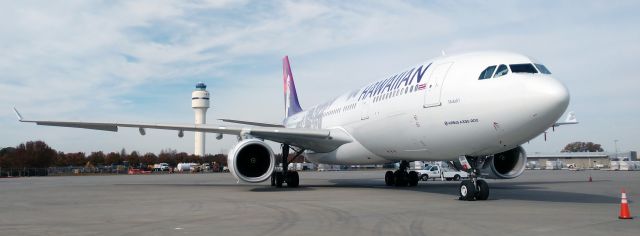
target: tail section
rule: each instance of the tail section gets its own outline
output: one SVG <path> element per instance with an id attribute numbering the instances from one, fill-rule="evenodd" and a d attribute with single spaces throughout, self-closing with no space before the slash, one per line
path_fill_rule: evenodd
<path id="1" fill-rule="evenodd" d="M 302 111 L 298 99 L 294 81 L 289 61 L 288 56 L 283 57 L 283 73 L 284 91 L 285 113 L 285 117 L 288 117 Z"/>

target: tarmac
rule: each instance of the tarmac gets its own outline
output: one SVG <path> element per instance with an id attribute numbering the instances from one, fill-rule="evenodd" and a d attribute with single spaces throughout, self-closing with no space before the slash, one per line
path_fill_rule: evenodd
<path id="1" fill-rule="evenodd" d="M 230 173 L 145 175 L 42 177 L 0 179 L 0 235 L 582 235 L 640 235 L 639 205 L 640 193 L 640 172 L 603 171 L 529 170 L 518 178 L 510 180 L 488 180 L 491 190 L 489 200 L 468 202 L 457 200 L 458 181 L 421 181 L 417 187 L 388 187 L 384 185 L 384 170 L 368 171 L 301 172 L 301 187 L 294 189 L 276 189 L 264 184 L 238 184 Z M 618 220 L 621 188 L 626 188 L 633 220 Z M 588 175 L 592 174 L 593 182 L 588 182 Z"/>

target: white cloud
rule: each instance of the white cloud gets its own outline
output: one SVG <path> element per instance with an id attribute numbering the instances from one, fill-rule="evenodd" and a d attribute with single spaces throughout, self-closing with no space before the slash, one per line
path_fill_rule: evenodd
<path id="1" fill-rule="evenodd" d="M 609 138 L 624 132 L 624 139 L 639 141 L 624 131 L 639 128 L 631 122 L 613 132 L 599 129 L 605 120 L 591 120 L 590 104 L 595 103 L 607 113 L 639 113 L 627 111 L 639 100 L 631 92 L 640 84 L 631 76 L 640 47 L 636 45 L 640 35 L 634 24 L 639 20 L 630 9 L 638 6 L 634 1 L 613 3 L 585 2 L 578 10 L 572 3 L 484 2 L 437 2 L 385 1 L 349 2 L 287 1 L 161 1 L 70 1 L 51 3 L 23 1 L 7 3 L 0 11 L 0 95 L 0 119 L 14 136 L 0 138 L 0 146 L 11 146 L 35 136 L 57 141 L 58 148 L 70 151 L 120 147 L 152 151 L 171 146 L 186 151 L 192 150 L 189 142 L 160 135 L 157 142 L 143 141 L 132 133 L 104 134 L 94 138 L 94 132 L 71 130 L 61 133 L 59 128 L 29 128 L 29 135 L 19 131 L 27 128 L 14 122 L 10 107 L 16 105 L 32 116 L 62 119 L 101 119 L 190 122 L 192 117 L 188 99 L 191 84 L 197 80 L 207 80 L 214 95 L 214 104 L 209 117 L 228 117 L 275 122 L 281 118 L 280 56 L 290 54 L 302 104 L 308 106 L 344 92 L 333 89 L 339 83 L 346 91 L 436 55 L 444 48 L 449 53 L 482 49 L 503 49 L 522 52 L 541 59 L 568 85 L 573 95 L 572 106 L 579 114 L 588 113 L 583 131 L 554 133 L 567 140 L 571 135 L 589 137 L 588 130 L 596 130 Z M 565 143 L 555 142 L 551 144 L 531 144 L 533 149 L 557 148 Z M 209 151 L 224 148 L 230 141 L 220 143 L 209 140 Z M 593 97 L 593 84 L 597 84 L 605 99 Z M 619 103 L 612 106 L 606 98 L 615 98 Z M 82 137 L 83 143 L 64 142 Z"/>

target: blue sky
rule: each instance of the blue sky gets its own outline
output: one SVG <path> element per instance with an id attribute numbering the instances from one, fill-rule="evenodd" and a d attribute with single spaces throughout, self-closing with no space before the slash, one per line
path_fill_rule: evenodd
<path id="1" fill-rule="evenodd" d="M 193 112 L 190 106 L 190 93 L 198 81 L 206 82 L 212 95 L 212 107 L 208 113 L 208 123 L 215 123 L 217 118 L 231 118 L 275 122 L 282 120 L 281 57 L 289 54 L 302 107 L 307 107 L 440 54 L 443 49 L 449 54 L 480 50 L 507 50 L 529 55 L 545 63 L 559 80 L 566 84 L 572 95 L 569 109 L 576 112 L 580 125 L 561 128 L 550 134 L 548 141 L 538 138 L 525 145 L 528 152 L 554 152 L 573 141 L 595 141 L 611 152 L 616 138 L 620 150 L 640 150 L 640 136 L 637 64 L 640 60 L 640 16 L 636 13 L 640 6 L 637 1 L 528 1 L 190 1 L 154 0 L 144 1 L 77 1 L 60 2 L 20 1 L 3 2 L 0 11 L 0 105 L 0 147 L 14 146 L 27 140 L 44 140 L 55 148 L 66 152 L 103 150 L 114 151 L 122 149 L 156 152 L 166 148 L 193 153 L 193 135 L 179 139 L 174 131 L 147 131 L 147 136 L 140 136 L 135 129 L 124 129 L 117 133 L 38 126 L 17 123 L 10 107 L 17 106 L 27 118 L 104 121 L 140 121 L 166 123 L 193 123 Z M 230 137 L 218 141 L 209 136 L 206 152 L 216 153 L 229 150 L 235 139 Z"/>

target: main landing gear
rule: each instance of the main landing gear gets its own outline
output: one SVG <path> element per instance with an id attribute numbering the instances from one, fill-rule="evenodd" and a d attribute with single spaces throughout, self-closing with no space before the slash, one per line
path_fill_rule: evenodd
<path id="1" fill-rule="evenodd" d="M 409 161 L 402 161 L 399 166 L 399 168 L 396 172 L 390 171 L 385 172 L 385 185 L 390 186 L 417 186 L 419 179 L 418 173 L 414 171 L 406 172 L 409 167 Z"/>
<path id="2" fill-rule="evenodd" d="M 275 169 L 271 176 L 271 186 L 274 186 L 278 188 L 282 188 L 284 183 L 286 183 L 287 187 L 294 188 L 299 187 L 299 175 L 297 171 L 288 171 L 288 154 L 291 147 L 287 144 L 282 144 L 282 169 L 280 170 Z M 302 154 L 304 150 L 296 151 L 296 154 L 294 158 Z"/>
<path id="3" fill-rule="evenodd" d="M 460 183 L 459 188 L 459 199 L 468 201 L 479 200 L 487 200 L 489 195 L 489 187 L 486 181 L 476 178 L 479 176 L 479 172 L 478 167 L 484 163 L 485 158 L 473 157 L 466 157 L 467 160 L 471 168 L 467 170 L 469 173 L 469 180 L 464 180 Z"/>

